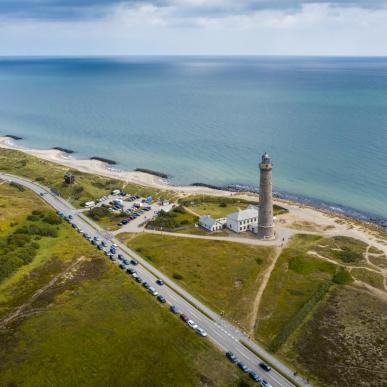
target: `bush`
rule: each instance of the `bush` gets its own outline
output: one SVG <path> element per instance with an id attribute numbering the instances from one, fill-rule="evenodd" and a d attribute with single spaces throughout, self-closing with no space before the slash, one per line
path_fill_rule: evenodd
<path id="1" fill-rule="evenodd" d="M 62 219 L 57 215 L 52 213 L 49 213 L 45 215 L 43 221 L 49 224 L 54 225 L 58 225 L 62 223 Z"/>
<path id="2" fill-rule="evenodd" d="M 263 259 L 259 257 L 256 257 L 255 260 L 258 265 L 261 265 L 263 263 Z"/>
<path id="3" fill-rule="evenodd" d="M 105 207 L 96 207 L 94 208 L 89 210 L 89 214 L 88 215 L 93 219 L 97 221 L 104 217 L 108 216 L 110 214 L 107 208 Z"/>
<path id="4" fill-rule="evenodd" d="M 11 182 L 10 185 L 11 186 L 17 189 L 21 192 L 24 192 L 25 190 L 25 188 L 23 186 L 13 182 Z"/>
<path id="5" fill-rule="evenodd" d="M 182 280 L 184 278 L 181 274 L 177 273 L 173 273 L 173 278 L 177 280 Z"/>
<path id="6" fill-rule="evenodd" d="M 362 258 L 362 254 L 358 252 L 349 249 L 345 249 L 342 251 L 335 251 L 335 256 L 343 262 L 346 263 L 351 263 L 360 261 Z"/>
<path id="7" fill-rule="evenodd" d="M 335 284 L 344 285 L 351 284 L 353 281 L 353 279 L 351 275 L 346 269 L 342 268 L 338 272 L 337 271 L 333 277 L 333 281 Z"/>
<path id="8" fill-rule="evenodd" d="M 221 202 L 219 205 L 219 207 L 223 207 L 223 208 L 227 207 L 227 204 L 225 202 Z"/>

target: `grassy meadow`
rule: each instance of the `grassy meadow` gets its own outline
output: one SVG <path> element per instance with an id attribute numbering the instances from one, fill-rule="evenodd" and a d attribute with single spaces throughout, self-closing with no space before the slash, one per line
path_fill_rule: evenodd
<path id="1" fill-rule="evenodd" d="M 119 237 L 148 261 L 176 281 L 217 312 L 223 311 L 230 321 L 238 322 L 243 327 L 247 327 L 250 318 L 255 297 L 262 278 L 263 273 L 267 267 L 274 252 L 273 248 L 241 244 L 231 242 L 175 237 L 151 234 L 120 234 Z"/>
<path id="2" fill-rule="evenodd" d="M 32 235 L 37 244 L 36 252 L 31 261 L 19 266 L 0 281 L 0 386 L 104 386 L 108 385 L 121 386 L 133 385 L 152 386 L 193 386 L 216 385 L 227 386 L 248 385 L 248 381 L 237 368 L 227 362 L 223 354 L 214 348 L 210 343 L 190 330 L 175 316 L 153 298 L 141 287 L 109 261 L 66 223 L 52 223 L 52 219 L 59 219 L 54 212 L 37 196 L 27 190 L 22 191 L 7 184 L 0 184 L 0 236 L 4 246 L 15 229 L 39 229 L 49 221 L 46 226 L 56 230 L 55 236 Z"/>

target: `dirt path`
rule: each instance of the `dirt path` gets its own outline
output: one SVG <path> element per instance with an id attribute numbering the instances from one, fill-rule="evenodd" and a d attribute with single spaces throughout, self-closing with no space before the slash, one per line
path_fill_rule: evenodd
<path id="1" fill-rule="evenodd" d="M 261 280 L 261 283 L 257 292 L 256 296 L 254 300 L 249 327 L 249 335 L 253 336 L 255 328 L 256 329 L 258 313 L 263 293 L 266 288 L 268 282 L 274 269 L 278 259 L 282 252 L 282 248 L 278 246 L 275 250 L 275 255 L 270 265 L 267 269 Z M 257 279 L 258 280 L 259 276 Z"/>
<path id="2" fill-rule="evenodd" d="M 36 310 L 31 310 L 27 312 L 26 310 L 39 296 L 57 283 L 57 281 L 64 277 L 72 271 L 79 263 L 86 258 L 82 256 L 76 260 L 71 263 L 64 271 L 56 275 L 52 280 L 42 287 L 33 293 L 33 294 L 27 302 L 19 306 L 12 312 L 7 316 L 4 319 L 0 320 L 0 329 L 6 329 L 6 326 L 11 322 L 21 317 L 39 312 L 40 310 L 34 309 Z"/>
<path id="3" fill-rule="evenodd" d="M 189 213 L 195 216 L 199 217 L 202 216 L 191 209 L 187 208 L 188 207 L 183 206 L 183 209 Z"/>

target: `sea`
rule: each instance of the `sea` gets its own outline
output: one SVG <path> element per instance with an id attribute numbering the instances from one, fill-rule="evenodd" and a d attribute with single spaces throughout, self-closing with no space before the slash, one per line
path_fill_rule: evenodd
<path id="1" fill-rule="evenodd" d="M 199 56 L 61 58 L 30 57 L 26 58 L 0 57 L 0 134 L 23 137 L 17 145 L 42 149 L 60 146 L 74 151 L 73 158 L 103 157 L 114 160 L 118 169 L 146 168 L 169 174 L 169 184 L 185 184 L 200 183 L 256 190 L 259 183 L 258 165 L 262 153 L 267 152 L 272 156 L 274 189 L 277 195 L 346 213 L 383 222 L 387 219 L 387 58 L 291 57 L 217 57 Z"/>

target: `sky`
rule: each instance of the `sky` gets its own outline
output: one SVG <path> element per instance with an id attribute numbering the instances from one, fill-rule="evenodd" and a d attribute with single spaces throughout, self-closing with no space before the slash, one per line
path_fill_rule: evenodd
<path id="1" fill-rule="evenodd" d="M 0 0 L 0 56 L 30 55 L 61 56 L 118 55 L 324 55 L 357 56 L 387 56 L 387 0 L 151 0 Z"/>

